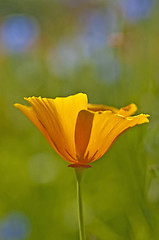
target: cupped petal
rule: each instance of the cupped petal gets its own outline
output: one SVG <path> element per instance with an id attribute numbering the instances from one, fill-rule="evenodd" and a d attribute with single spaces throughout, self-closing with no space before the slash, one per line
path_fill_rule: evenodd
<path id="1" fill-rule="evenodd" d="M 89 160 L 95 157 L 96 151 L 98 150 L 98 146 L 101 139 L 102 130 L 103 130 L 107 123 L 109 117 L 114 115 L 111 111 L 99 112 L 95 112 L 87 110 L 83 110 L 79 112 L 77 119 L 76 127 L 75 132 L 75 143 L 76 147 L 77 157 L 79 164 L 88 164 Z M 87 147 L 90 146 L 89 148 Z"/>
<path id="2" fill-rule="evenodd" d="M 35 114 L 36 117 L 43 127 L 52 140 L 54 144 L 54 149 L 66 160 L 71 163 L 76 163 L 77 161 L 76 156 L 76 152 L 74 138 L 75 127 L 78 114 L 82 109 L 87 109 L 87 104 L 88 102 L 86 94 L 79 93 L 75 95 L 64 98 L 59 98 L 51 99 L 38 97 L 34 97 L 24 98 L 32 105 L 32 110 Z"/>
<path id="3" fill-rule="evenodd" d="M 147 123 L 149 122 L 149 118 L 148 120 L 149 115 L 147 114 L 139 114 L 141 115 L 125 118 L 120 118 L 117 124 L 115 124 L 113 128 L 111 130 L 107 136 L 107 137 L 104 138 L 103 143 L 101 146 L 101 150 L 98 153 L 96 157 L 99 158 L 106 152 L 120 135 L 130 128 L 140 124 Z M 94 162 L 94 159 L 93 160 Z"/>
<path id="4" fill-rule="evenodd" d="M 79 113 L 78 118 L 79 118 L 77 128 L 81 129 L 82 125 L 83 119 L 86 119 L 86 124 L 82 130 L 83 131 L 76 131 L 78 132 L 76 133 L 81 132 L 81 136 L 79 137 L 75 136 L 75 140 L 81 137 L 81 139 L 87 139 L 87 141 L 83 142 L 79 148 L 78 144 L 80 143 L 79 139 L 77 142 L 76 140 L 76 147 L 78 155 L 81 156 L 80 160 L 78 161 L 82 164 L 87 164 L 92 162 L 100 158 L 109 149 L 112 144 L 117 138 L 119 135 L 129 128 L 135 126 L 135 125 L 144 123 L 149 121 L 147 117 L 150 115 L 146 115 L 142 114 L 137 116 L 131 117 L 126 117 L 119 114 L 114 114 L 114 113 L 110 111 L 100 112 L 95 112 L 83 110 Z M 79 127 L 78 125 L 80 125 L 80 120 L 81 122 L 81 126 Z"/>
<path id="5" fill-rule="evenodd" d="M 137 106 L 133 103 L 129 104 L 128 106 L 120 108 L 120 109 L 117 113 L 123 116 L 128 117 L 134 114 L 137 110 Z"/>
<path id="6" fill-rule="evenodd" d="M 90 111 L 81 110 L 78 115 L 76 123 L 75 132 L 75 137 L 76 155 L 79 162 L 83 162 L 84 160 L 84 158 L 85 152 L 89 142 L 92 129 L 93 120 L 94 116 L 95 115 L 89 112 Z"/>
<path id="7" fill-rule="evenodd" d="M 89 103 L 88 106 L 88 110 L 95 112 L 102 111 L 108 111 L 106 110 L 110 111 L 109 110 L 113 112 L 113 113 L 117 113 L 119 110 L 119 109 L 114 107 L 101 104 L 95 104 Z"/>
<path id="8" fill-rule="evenodd" d="M 96 114 L 94 118 L 92 132 L 89 144 L 86 150 L 86 155 L 88 155 L 88 153 L 92 153 L 91 154 L 88 161 L 92 162 L 98 159 L 106 153 L 110 147 L 119 136 L 125 131 L 131 127 L 135 126 L 136 125 L 144 123 L 149 122 L 148 117 L 150 116 L 148 115 L 140 114 L 140 115 L 132 117 L 127 118 L 117 114 L 113 114 L 109 116 L 105 116 L 105 123 L 102 128 L 99 128 L 99 130 L 96 130 L 96 127 L 99 126 L 101 121 L 103 121 L 102 119 L 106 113 L 104 113 L 100 115 Z M 99 135 L 99 138 L 95 137 Z M 95 141 L 93 140 L 96 139 Z"/>
<path id="9" fill-rule="evenodd" d="M 23 115 L 26 115 L 36 127 L 37 127 L 47 140 L 53 149 L 63 158 L 67 161 L 71 163 L 75 162 L 65 154 L 65 155 L 61 153 L 60 148 L 59 150 L 51 136 L 49 134 L 46 129 L 42 123 L 43 122 L 40 122 L 36 115 L 36 114 L 33 109 L 34 108 L 23 105 L 19 104 L 15 104 L 13 105 L 25 114 Z"/>
<path id="10" fill-rule="evenodd" d="M 126 117 L 133 115 L 137 110 L 137 106 L 133 103 L 132 103 L 125 107 L 120 108 L 120 109 L 110 106 L 99 104 L 93 104 L 89 103 L 88 106 L 88 110 L 95 111 L 93 112 L 104 111 L 109 111 L 109 110 L 113 112 L 113 113 L 117 113 Z"/>

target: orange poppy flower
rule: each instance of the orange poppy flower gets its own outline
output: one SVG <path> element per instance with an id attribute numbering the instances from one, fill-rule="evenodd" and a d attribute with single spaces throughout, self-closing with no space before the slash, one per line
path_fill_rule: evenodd
<path id="1" fill-rule="evenodd" d="M 120 109 L 103 105 L 98 105 L 88 104 L 87 94 L 80 93 L 69 97 L 51 99 L 39 97 L 33 97 L 25 98 L 31 106 L 27 106 L 19 104 L 14 105 L 23 112 L 41 132 L 56 152 L 64 159 L 71 164 L 72 167 L 90 167 L 89 164 L 97 160 L 103 156 L 121 133 L 133 126 L 147 122 L 149 122 L 147 114 L 141 114 L 136 116 L 130 117 L 137 109 L 134 103 Z"/>

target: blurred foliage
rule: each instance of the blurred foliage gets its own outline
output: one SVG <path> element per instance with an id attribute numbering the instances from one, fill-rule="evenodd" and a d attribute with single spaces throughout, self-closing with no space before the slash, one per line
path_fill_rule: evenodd
<path id="1" fill-rule="evenodd" d="M 137 12 L 137 19 L 132 18 L 132 12 L 129 20 L 129 11 L 124 15 L 120 7 L 120 0 L 112 2 L 106 1 L 46 0 L 31 0 L 27 1 L 11 0 L 0 0 L 0 109 L 1 119 L 0 130 L 1 134 L 0 143 L 1 148 L 0 167 L 0 240 L 26 239 L 31 240 L 70 239 L 78 239 L 78 230 L 76 200 L 76 187 L 73 169 L 67 168 L 67 163 L 56 154 L 35 127 L 18 111 L 13 106 L 14 102 L 24 103 L 23 97 L 33 95 L 47 97 L 66 96 L 80 92 L 84 92 L 88 94 L 90 102 L 122 107 L 132 102 L 136 103 L 140 112 L 151 114 L 150 124 L 136 127 L 123 134 L 114 144 L 102 159 L 93 163 L 91 169 L 85 170 L 83 184 L 84 212 L 87 236 L 87 240 L 156 240 L 159 235 L 158 223 L 159 219 L 159 164 L 158 160 L 159 148 L 159 123 L 158 119 L 159 97 L 159 47 L 158 43 L 159 33 L 158 22 L 159 24 L 158 6 L 156 1 L 150 12 L 144 8 Z M 38 35 L 33 43 L 25 45 L 25 49 L 18 52 L 8 50 L 8 46 L 3 37 L 7 19 L 11 16 L 26 16 L 34 18 L 38 25 Z M 85 56 L 93 36 L 88 38 L 88 47 L 82 51 L 81 47 L 74 55 L 73 49 L 77 50 L 78 42 L 69 42 L 76 35 L 80 36 L 84 33 L 88 35 L 91 25 L 85 31 L 87 18 L 92 11 L 100 11 L 107 16 L 110 8 L 112 9 L 110 21 L 104 28 L 99 28 L 104 20 L 95 16 L 93 34 L 99 33 L 100 37 L 92 45 L 90 56 Z M 112 21 L 116 21 L 116 25 L 111 28 L 106 32 L 107 36 L 105 45 L 100 48 L 102 39 L 101 33 L 112 25 Z M 66 48 L 62 57 L 57 57 L 59 47 L 61 43 Z M 8 45 L 13 42 L 14 33 L 8 41 Z M 27 35 L 20 44 L 25 44 L 26 37 L 31 35 Z M 141 19 L 139 13 L 145 14 Z M 74 68 L 75 59 L 77 63 Z M 75 44 L 74 49 L 70 48 Z M 143 1 L 145 5 L 148 1 Z"/>

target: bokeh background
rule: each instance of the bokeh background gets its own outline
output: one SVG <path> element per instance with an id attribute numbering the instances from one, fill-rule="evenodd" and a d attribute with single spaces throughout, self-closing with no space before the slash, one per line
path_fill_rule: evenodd
<path id="1" fill-rule="evenodd" d="M 25 103 L 23 96 L 39 96 L 47 97 L 66 96 L 80 92 L 87 92 L 90 102 L 99 103 L 121 107 L 133 102 L 137 104 L 139 113 L 151 113 L 150 124 L 144 124 L 131 129 L 123 134 L 100 160 L 93 163 L 91 169 L 86 169 L 83 181 L 83 190 L 84 210 L 87 240 L 157 240 L 159 235 L 159 164 L 158 160 L 159 150 L 159 20 L 159 8 L 157 0 L 54 0 L 30 0 L 26 1 L 12 0 L 0 0 L 0 135 L 0 240 L 73 240 L 78 239 L 78 229 L 76 199 L 76 187 L 74 170 L 67 167 L 67 163 L 56 154 L 41 134 L 21 112 L 14 108 L 13 103 Z"/>

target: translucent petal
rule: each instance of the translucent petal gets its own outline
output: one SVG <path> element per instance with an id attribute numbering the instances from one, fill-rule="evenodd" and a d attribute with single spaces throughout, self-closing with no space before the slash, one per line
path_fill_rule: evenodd
<path id="1" fill-rule="evenodd" d="M 54 141 L 46 130 L 44 126 L 39 120 L 36 115 L 32 107 L 30 107 L 23 105 L 19 104 L 15 104 L 15 107 L 22 111 L 31 121 L 41 132 L 45 137 L 54 150 L 63 158 L 65 158 L 68 162 L 72 162 L 73 164 L 73 161 L 66 156 L 63 156 L 62 154 L 55 144 L 55 142 Z"/>
<path id="2" fill-rule="evenodd" d="M 93 112 L 84 110 L 79 113 L 78 117 L 78 121 L 76 133 L 79 136 L 76 136 L 76 148 L 80 157 L 81 157 L 79 161 L 83 164 L 87 164 L 94 161 L 98 159 L 105 153 L 120 134 L 129 128 L 141 123 L 148 122 L 148 115 L 143 114 L 133 117 L 125 117 L 118 114 L 114 114 L 114 113 L 110 111 L 100 112 Z M 80 139 L 86 139 L 80 143 Z M 85 124 L 82 123 L 85 122 Z"/>
<path id="3" fill-rule="evenodd" d="M 137 110 L 137 106 L 133 103 L 129 104 L 128 106 L 121 108 L 120 109 L 118 112 L 118 114 L 122 115 L 126 117 L 128 117 L 134 114 Z"/>
<path id="4" fill-rule="evenodd" d="M 91 133 L 92 127 L 93 122 L 94 114 L 93 114 L 88 111 L 83 110 L 79 112 L 77 119 L 75 131 L 75 142 L 77 158 L 79 162 L 83 162 L 84 160 L 84 156 L 87 146 L 89 142 Z"/>
<path id="5" fill-rule="evenodd" d="M 108 111 L 106 110 L 110 111 L 109 110 L 113 112 L 113 113 L 117 113 L 126 117 L 133 115 L 137 110 L 137 106 L 133 103 L 132 103 L 125 107 L 120 108 L 120 109 L 110 106 L 98 104 L 90 104 L 89 102 L 88 106 L 88 110 L 95 111 L 93 112 L 102 111 Z"/>
<path id="6" fill-rule="evenodd" d="M 34 97 L 24 98 L 32 105 L 32 112 L 34 114 L 49 136 L 52 142 L 53 142 L 54 148 L 63 158 L 71 163 L 73 162 L 77 163 L 76 154 L 75 143 L 74 139 L 75 127 L 78 114 L 81 110 L 87 108 L 87 96 L 81 93 L 75 95 L 64 98 L 48 99 L 49 98 Z M 33 117 L 31 113 L 27 116 L 32 120 Z M 39 129 L 42 133 L 42 129 Z M 35 122 L 32 123 L 36 125 Z M 28 114 L 23 113 L 26 115 Z"/>
<path id="7" fill-rule="evenodd" d="M 120 110 L 119 109 L 114 107 L 100 104 L 93 104 L 89 103 L 88 106 L 88 110 L 95 111 L 93 112 L 102 111 L 108 111 L 106 110 L 110 111 L 109 110 L 115 113 L 116 113 Z"/>

